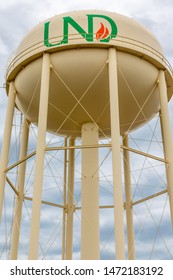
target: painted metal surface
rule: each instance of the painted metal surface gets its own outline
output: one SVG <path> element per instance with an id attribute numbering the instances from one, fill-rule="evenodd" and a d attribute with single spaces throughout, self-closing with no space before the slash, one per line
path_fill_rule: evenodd
<path id="1" fill-rule="evenodd" d="M 165 58 L 159 43 L 153 35 L 144 27 L 132 19 L 126 17 L 118 14 L 100 11 L 80 11 L 56 16 L 36 26 L 23 40 L 17 49 L 16 53 L 7 70 L 7 83 L 13 78 L 17 94 L 16 105 L 26 116 L 29 121 L 38 125 L 38 117 L 40 86 L 40 81 L 42 65 L 42 58 L 43 52 L 50 52 L 51 68 L 52 66 L 50 77 L 48 119 L 47 130 L 62 135 L 76 137 L 81 137 L 81 127 L 83 123 L 92 121 L 97 123 L 100 128 L 99 133 L 100 137 L 104 138 L 110 136 L 109 86 L 108 77 L 108 48 L 113 45 L 117 51 L 118 82 L 120 117 L 120 129 L 121 135 L 127 132 L 137 128 L 149 121 L 160 109 L 158 89 L 156 85 L 159 73 L 159 68 L 165 70 L 168 95 L 168 99 L 171 97 L 173 90 L 172 70 Z M 141 106 L 143 110 L 139 112 Z"/>

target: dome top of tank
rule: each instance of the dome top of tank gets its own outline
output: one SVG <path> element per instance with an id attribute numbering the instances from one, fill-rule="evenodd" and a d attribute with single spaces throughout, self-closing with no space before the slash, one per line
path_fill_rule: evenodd
<path id="1" fill-rule="evenodd" d="M 172 70 L 168 62 L 164 57 L 162 49 L 158 41 L 152 33 L 148 31 L 145 27 L 134 20 L 126 16 L 111 12 L 94 10 L 85 10 L 81 11 L 69 12 L 52 17 L 40 23 L 27 34 L 22 41 L 16 51 L 14 56 L 8 66 L 7 71 L 7 80 L 11 80 L 15 78 L 16 74 L 26 65 L 37 57 L 41 56 L 43 52 L 52 52 L 69 48 L 94 46 L 105 47 L 116 46 L 117 50 L 119 49 L 123 51 L 129 52 L 139 56 L 144 59 L 148 60 L 158 67 L 168 70 L 172 76 Z"/>

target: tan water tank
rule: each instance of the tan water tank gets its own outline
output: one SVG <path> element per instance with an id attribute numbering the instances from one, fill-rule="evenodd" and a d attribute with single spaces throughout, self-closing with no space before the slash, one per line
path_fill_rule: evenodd
<path id="1" fill-rule="evenodd" d="M 19 46 L 15 54 L 8 67 L 6 77 L 8 90 L 8 82 L 14 80 L 15 87 L 17 92 L 17 98 L 16 105 L 21 111 L 32 123 L 37 124 L 38 120 L 38 112 L 42 63 L 42 54 L 48 51 L 51 55 L 51 68 L 47 130 L 62 135 L 80 137 L 82 124 L 88 122 L 93 122 L 97 123 L 100 129 L 100 137 L 110 136 L 109 88 L 108 78 L 108 48 L 113 45 L 117 49 L 119 102 L 121 134 L 135 129 L 144 124 L 159 112 L 160 108 L 157 82 L 159 70 L 164 68 L 168 90 L 168 99 L 170 99 L 173 90 L 172 69 L 164 56 L 160 45 L 155 37 L 144 27 L 132 19 L 115 13 L 100 11 L 77 11 L 55 16 L 38 25 L 28 33 Z"/>

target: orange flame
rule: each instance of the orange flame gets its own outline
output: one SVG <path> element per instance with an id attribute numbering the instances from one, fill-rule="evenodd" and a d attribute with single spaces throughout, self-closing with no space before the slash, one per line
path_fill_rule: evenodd
<path id="1" fill-rule="evenodd" d="M 96 34 L 96 38 L 97 40 L 105 38 L 109 35 L 109 31 L 108 28 L 103 25 L 103 23 L 101 23 L 101 27 L 100 28 L 97 32 Z"/>

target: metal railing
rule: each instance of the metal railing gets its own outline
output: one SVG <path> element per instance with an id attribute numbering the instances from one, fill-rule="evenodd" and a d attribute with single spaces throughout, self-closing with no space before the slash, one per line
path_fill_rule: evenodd
<path id="1" fill-rule="evenodd" d="M 165 58 L 163 54 L 158 51 L 154 48 L 144 43 L 134 39 L 127 37 L 118 35 L 117 37 L 112 39 L 109 43 L 97 43 L 96 41 L 83 43 L 81 44 L 86 46 L 86 44 L 91 45 L 96 45 L 98 46 L 99 44 L 104 45 L 108 47 L 111 45 L 115 45 L 116 47 L 116 43 L 119 43 L 118 47 L 120 48 L 122 47 L 128 50 L 134 50 L 134 48 L 138 49 L 139 52 L 144 54 L 145 55 L 150 56 L 149 53 L 150 53 L 155 56 L 155 59 L 167 68 L 172 76 L 173 76 L 173 69 L 171 65 L 167 59 Z M 32 45 L 21 52 L 19 54 L 17 50 L 16 50 L 10 55 L 7 63 L 5 76 L 6 80 L 9 74 L 16 65 L 18 61 L 25 57 L 27 54 L 27 56 L 31 53 L 35 52 L 40 49 L 44 47 L 44 43 L 43 40 Z M 69 36 L 69 46 L 71 46 L 70 41 L 74 41 L 73 42 L 74 45 L 76 40 L 77 41 L 79 46 L 82 47 L 79 42 L 84 40 L 85 39 L 80 36 L 79 38 L 76 34 L 70 34 Z M 61 36 L 55 37 L 50 38 L 51 43 L 54 44 L 58 43 L 62 38 Z M 59 45 L 59 47 L 63 47 L 67 46 L 68 48 L 68 45 L 63 45 Z M 147 54 L 145 53 L 148 52 Z"/>

